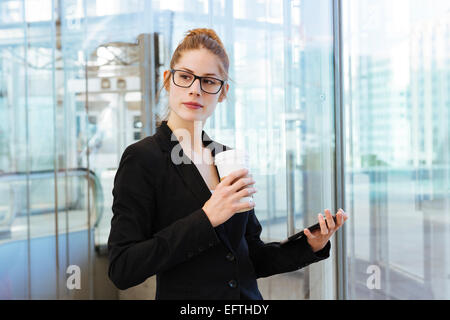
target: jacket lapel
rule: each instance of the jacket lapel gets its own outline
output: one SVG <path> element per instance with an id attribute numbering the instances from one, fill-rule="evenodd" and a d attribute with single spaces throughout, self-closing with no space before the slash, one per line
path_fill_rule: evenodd
<path id="1" fill-rule="evenodd" d="M 172 162 L 183 180 L 187 188 L 190 189 L 201 207 L 211 196 L 209 189 L 201 174 L 196 166 L 183 151 L 183 150 L 178 140 L 171 130 L 167 125 L 167 121 L 162 121 L 161 125 L 157 128 L 156 137 L 163 149 L 169 153 L 169 158 L 177 160 Z M 212 157 L 223 151 L 230 150 L 231 148 L 212 140 L 206 133 L 205 131 L 202 131 L 202 140 L 203 146 L 211 150 Z M 219 236 L 228 248 L 229 250 L 234 251 L 226 234 L 224 223 L 215 228 Z M 214 165 L 217 171 L 217 167 Z"/>

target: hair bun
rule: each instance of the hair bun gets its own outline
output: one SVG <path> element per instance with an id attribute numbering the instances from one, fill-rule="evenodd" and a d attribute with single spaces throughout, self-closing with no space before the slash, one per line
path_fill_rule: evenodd
<path id="1" fill-rule="evenodd" d="M 197 29 L 192 29 L 188 31 L 187 30 L 186 37 L 202 36 L 200 35 L 202 35 L 206 36 L 214 40 L 222 47 L 223 47 L 223 45 L 220 39 L 216 33 L 213 29 L 203 28 L 195 28 Z"/>

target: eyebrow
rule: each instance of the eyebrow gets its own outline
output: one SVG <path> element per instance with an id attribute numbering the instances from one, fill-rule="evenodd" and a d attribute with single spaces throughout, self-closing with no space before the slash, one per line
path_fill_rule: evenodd
<path id="1" fill-rule="evenodd" d="M 206 76 L 210 75 L 218 77 L 218 75 L 214 73 L 207 73 L 203 75 Z M 185 67 L 180 67 L 180 68 L 190 72 L 193 73 L 195 72 Z"/>

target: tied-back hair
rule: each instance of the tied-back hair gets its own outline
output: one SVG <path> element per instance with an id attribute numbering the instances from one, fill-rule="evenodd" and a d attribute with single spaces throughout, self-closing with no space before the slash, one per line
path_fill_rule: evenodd
<path id="1" fill-rule="evenodd" d="M 173 69 L 180 59 L 183 53 L 190 50 L 194 50 L 204 48 L 208 50 L 219 58 L 220 62 L 219 67 L 220 72 L 224 80 L 228 80 L 229 60 L 226 50 L 221 40 L 213 29 L 203 28 L 198 28 L 187 31 L 183 40 L 178 45 L 173 54 L 170 63 L 170 69 Z M 169 106 L 166 106 L 165 111 L 161 117 L 157 117 L 156 126 L 159 127 L 163 121 L 167 120 L 170 114 L 170 110 Z M 160 95 L 162 90 L 169 87 L 170 82 L 172 75 L 170 74 L 164 81 L 162 86 L 158 93 L 158 98 Z M 225 88 L 222 88 L 221 94 L 225 94 Z"/>

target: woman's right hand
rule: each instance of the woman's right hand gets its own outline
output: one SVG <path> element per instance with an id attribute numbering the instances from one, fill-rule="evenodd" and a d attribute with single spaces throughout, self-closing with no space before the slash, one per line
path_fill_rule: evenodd
<path id="1" fill-rule="evenodd" d="M 204 206 L 202 208 L 209 219 L 213 227 L 215 227 L 223 223 L 233 216 L 237 212 L 243 210 L 251 210 L 254 206 L 254 202 L 238 202 L 243 197 L 249 196 L 257 192 L 255 188 L 247 188 L 248 185 L 253 185 L 255 182 L 252 177 L 247 175 L 248 171 L 247 169 L 241 169 L 230 173 L 218 184 L 209 200 L 205 202 Z"/>

